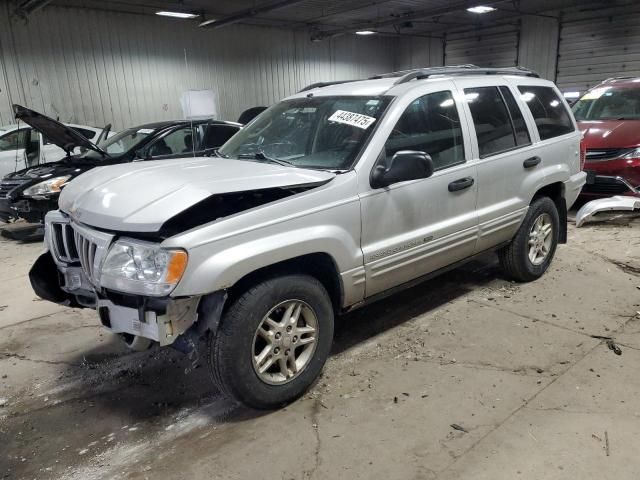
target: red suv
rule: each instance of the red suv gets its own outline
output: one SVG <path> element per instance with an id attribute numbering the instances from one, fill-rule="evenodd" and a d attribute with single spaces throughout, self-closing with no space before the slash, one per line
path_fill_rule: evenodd
<path id="1" fill-rule="evenodd" d="M 628 195 L 640 197 L 640 78 L 613 78 L 607 80 L 586 92 L 575 104 L 572 108 L 580 129 L 584 135 L 583 145 L 586 150 L 586 162 L 584 168 L 587 173 L 587 184 L 583 187 L 582 196 L 591 198 L 618 195 Z"/>

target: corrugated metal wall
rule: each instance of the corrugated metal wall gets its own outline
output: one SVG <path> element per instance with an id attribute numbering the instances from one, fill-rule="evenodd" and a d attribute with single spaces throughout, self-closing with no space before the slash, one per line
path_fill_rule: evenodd
<path id="1" fill-rule="evenodd" d="M 101 126 L 110 121 L 118 129 L 150 121 L 183 117 L 178 98 L 188 89 L 212 89 L 217 92 L 220 118 L 235 120 L 244 109 L 254 106 L 271 104 L 310 83 L 326 80 L 360 78 L 395 69 L 395 39 L 347 36 L 312 44 L 307 33 L 262 27 L 234 26 L 214 31 L 198 29 L 193 23 L 158 17 L 59 7 L 48 7 L 32 16 L 28 24 L 10 22 L 8 1 L 0 9 L 0 124 L 11 123 L 13 119 L 10 108 L 11 103 L 21 103 L 65 121 Z"/>
<path id="2" fill-rule="evenodd" d="M 613 76 L 640 75 L 640 4 L 635 4 L 624 7 L 570 12 L 563 16 L 560 38 L 557 81 L 561 89 L 583 91 L 605 79 Z"/>
<path id="3" fill-rule="evenodd" d="M 398 70 L 405 70 L 405 69 L 443 65 L 443 52 L 444 44 L 441 38 L 403 37 L 398 40 L 398 49 L 395 68 Z"/>
<path id="4" fill-rule="evenodd" d="M 519 36 L 519 26 L 506 25 L 506 26 L 479 29 L 469 32 L 447 34 L 445 48 L 445 61 L 446 65 L 474 64 L 485 67 L 497 67 L 512 66 L 517 64 Z"/>
<path id="5" fill-rule="evenodd" d="M 557 51 L 559 27 L 558 20 L 551 18 L 529 16 L 525 16 L 522 21 L 518 60 L 519 65 L 529 68 L 537 72 L 544 78 L 554 80 L 556 72 Z"/>

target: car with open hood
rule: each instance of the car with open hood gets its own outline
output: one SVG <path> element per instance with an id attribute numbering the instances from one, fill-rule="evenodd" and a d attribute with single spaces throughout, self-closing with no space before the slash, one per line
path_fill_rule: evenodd
<path id="1" fill-rule="evenodd" d="M 45 251 L 30 270 L 31 285 L 40 297 L 64 305 L 96 309 L 101 325 L 124 338 L 131 348 L 142 349 L 154 343 L 187 352 L 192 362 L 205 361 L 219 390 L 256 409 L 278 407 L 302 395 L 319 375 L 331 349 L 335 316 L 407 287 L 488 251 L 497 251 L 506 274 L 518 281 L 538 280 L 550 266 L 558 244 L 567 242 L 567 207 L 572 205 L 585 181 L 580 154 L 581 135 L 568 106 L 554 84 L 525 69 L 483 69 L 466 66 L 389 73 L 370 80 L 316 84 L 270 107 L 215 152 L 216 157 L 146 162 L 92 169 L 63 189 L 57 210 L 46 215 Z M 207 339 L 206 351 L 200 347 L 203 336 Z"/>
<path id="2" fill-rule="evenodd" d="M 8 175 L 0 183 L 0 220 L 7 221 L 13 218 L 23 218 L 32 223 L 43 222 L 46 212 L 56 209 L 60 192 L 76 177 L 96 167 L 141 161 L 170 159 L 208 155 L 242 128 L 239 123 L 211 120 L 186 120 L 158 122 L 127 129 L 100 142 L 96 145 L 74 129 L 36 112 L 16 106 L 16 115 L 35 130 L 39 131 L 67 154 L 58 161 L 24 169 Z M 71 154 L 77 149 L 83 150 L 81 154 Z"/>
<path id="3" fill-rule="evenodd" d="M 27 168 L 58 160 L 65 155 L 65 151 L 52 142 L 37 130 L 26 124 L 19 123 L 4 126 L 0 126 L 0 179 L 10 173 Z M 97 144 L 104 129 L 89 126 L 64 123 L 64 125 L 72 128 L 91 141 Z M 115 134 L 107 129 L 106 134 L 111 135 Z"/>
<path id="4" fill-rule="evenodd" d="M 589 90 L 572 107 L 580 129 L 583 133 L 586 152 L 586 161 L 587 183 L 582 191 L 582 196 L 587 199 L 620 195 L 640 197 L 640 77 L 626 77 L 609 79 Z"/>

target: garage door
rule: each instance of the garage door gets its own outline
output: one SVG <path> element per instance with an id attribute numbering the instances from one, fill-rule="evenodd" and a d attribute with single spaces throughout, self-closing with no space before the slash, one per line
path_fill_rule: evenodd
<path id="1" fill-rule="evenodd" d="M 513 66 L 517 65 L 519 35 L 519 29 L 515 26 L 481 29 L 464 33 L 454 33 L 447 35 L 445 51 L 445 59 L 446 65 L 473 64 L 484 67 L 498 67 Z"/>
<path id="2" fill-rule="evenodd" d="M 640 75 L 640 6 L 630 6 L 623 9 L 607 9 L 568 13 L 563 17 L 560 36 L 557 84 L 565 91 L 583 91 L 607 78 L 618 76 Z"/>

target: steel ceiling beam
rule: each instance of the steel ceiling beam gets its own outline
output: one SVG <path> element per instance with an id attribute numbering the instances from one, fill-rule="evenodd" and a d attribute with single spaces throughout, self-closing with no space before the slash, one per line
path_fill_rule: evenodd
<path id="1" fill-rule="evenodd" d="M 247 9 L 234 14 L 229 15 L 220 19 L 215 19 L 207 20 L 199 24 L 199 27 L 213 29 L 222 27 L 237 23 L 252 17 L 278 9 L 290 6 L 304 1 L 306 0 L 281 0 L 279 1 L 270 3 L 265 5 Z"/>

